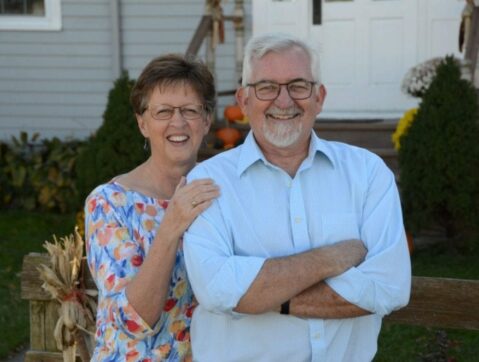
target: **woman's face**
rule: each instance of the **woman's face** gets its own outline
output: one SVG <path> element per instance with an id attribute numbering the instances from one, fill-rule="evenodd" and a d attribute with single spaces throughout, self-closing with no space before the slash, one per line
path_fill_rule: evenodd
<path id="1" fill-rule="evenodd" d="M 211 117 L 204 112 L 200 112 L 199 116 L 195 117 L 193 111 L 202 105 L 200 98 L 191 86 L 185 83 L 178 84 L 160 88 L 156 87 L 150 95 L 147 110 L 141 115 L 137 115 L 137 119 L 140 130 L 145 138 L 149 138 L 152 156 L 153 157 L 165 163 L 177 164 L 182 164 L 193 167 L 196 161 L 197 154 L 204 136 L 208 133 L 211 122 Z M 170 119 L 154 119 L 157 118 L 164 118 L 164 116 L 157 116 L 153 117 L 154 114 L 167 114 L 174 107 L 183 107 L 183 116 L 178 108 L 174 108 L 173 113 Z"/>

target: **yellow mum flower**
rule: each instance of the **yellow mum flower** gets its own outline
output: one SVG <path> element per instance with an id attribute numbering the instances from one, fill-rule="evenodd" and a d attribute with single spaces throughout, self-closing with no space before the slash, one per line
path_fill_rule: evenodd
<path id="1" fill-rule="evenodd" d="M 417 108 L 414 108 L 407 110 L 399 121 L 396 129 L 392 136 L 392 141 L 397 152 L 400 148 L 400 140 L 403 135 L 406 134 L 409 128 L 414 120 L 418 110 Z"/>

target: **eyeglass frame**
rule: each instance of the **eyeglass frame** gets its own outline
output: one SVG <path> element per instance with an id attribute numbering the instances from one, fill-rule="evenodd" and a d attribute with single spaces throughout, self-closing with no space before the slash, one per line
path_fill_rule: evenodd
<path id="1" fill-rule="evenodd" d="M 256 98 L 263 101 L 271 101 L 276 100 L 279 96 L 281 92 L 281 86 L 286 86 L 286 89 L 290 98 L 294 100 L 302 100 L 310 98 L 312 94 L 314 86 L 318 83 L 315 81 L 311 81 L 301 78 L 297 78 L 299 79 L 294 79 L 286 83 L 280 83 L 273 81 L 265 80 L 261 80 L 257 82 L 253 83 L 247 83 L 246 86 L 249 87 L 253 87 L 255 94 Z M 274 98 L 268 99 L 260 98 L 257 93 L 256 86 L 262 83 L 269 83 L 274 84 L 279 86 L 277 94 Z M 291 84 L 300 81 L 307 83 L 311 85 L 311 88 L 308 96 L 301 98 L 291 96 L 290 91 L 288 86 Z"/>
<path id="2" fill-rule="evenodd" d="M 149 111 L 151 117 L 156 120 L 161 121 L 170 121 L 173 117 L 175 113 L 176 108 L 179 112 L 181 117 L 186 120 L 194 120 L 201 119 L 204 115 L 205 117 L 206 111 L 205 106 L 201 104 L 195 104 L 179 106 L 172 106 L 165 104 L 159 104 L 153 106 L 165 106 L 165 110 L 166 110 L 166 106 L 169 110 L 173 110 L 169 118 L 157 118 L 153 115 L 153 111 L 150 104 L 143 112 Z M 187 108 L 192 106 L 196 107 L 200 107 L 201 111 L 198 115 L 198 117 L 193 118 L 189 118 L 184 116 L 183 111 L 186 107 Z"/>

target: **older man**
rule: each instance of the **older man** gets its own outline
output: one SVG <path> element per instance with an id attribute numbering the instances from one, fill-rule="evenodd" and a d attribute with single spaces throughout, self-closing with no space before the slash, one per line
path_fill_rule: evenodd
<path id="1" fill-rule="evenodd" d="M 185 236 L 184 248 L 188 273 L 199 304 L 194 313 L 191 331 L 194 360 L 201 361 L 370 361 L 375 355 L 382 317 L 408 303 L 411 277 L 409 256 L 403 227 L 400 203 L 393 175 L 380 158 L 364 149 L 319 139 L 312 130 L 316 116 L 321 110 L 326 94 L 325 87 L 320 83 L 318 60 L 314 50 L 300 40 L 286 35 L 270 34 L 251 39 L 247 46 L 243 69 L 243 85 L 236 93 L 237 100 L 250 121 L 252 131 L 242 145 L 202 163 L 190 173 L 189 179 L 212 177 L 221 188 L 221 197 L 192 224 Z"/>

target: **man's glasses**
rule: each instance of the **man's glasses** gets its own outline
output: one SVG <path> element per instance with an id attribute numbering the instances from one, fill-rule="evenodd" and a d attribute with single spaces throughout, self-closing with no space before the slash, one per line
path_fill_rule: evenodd
<path id="1" fill-rule="evenodd" d="M 173 116 L 177 108 L 180 114 L 183 119 L 190 120 L 194 120 L 202 118 L 204 115 L 204 109 L 202 105 L 190 105 L 175 107 L 167 105 L 152 105 L 147 108 L 149 111 L 152 118 L 158 120 L 170 120 Z"/>
<path id="2" fill-rule="evenodd" d="M 316 82 L 301 79 L 297 79 L 286 83 L 278 83 L 270 81 L 261 81 L 254 83 L 247 84 L 247 86 L 254 88 L 256 96 L 259 100 L 270 101 L 275 100 L 279 95 L 281 90 L 281 86 L 285 85 L 289 95 L 293 100 L 301 100 L 309 98 L 311 96 L 313 87 L 316 83 Z"/>

